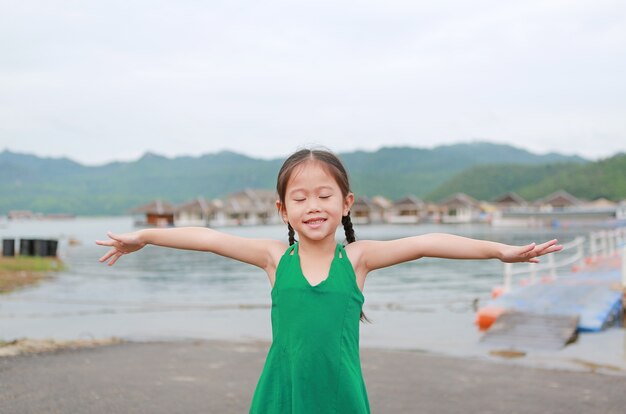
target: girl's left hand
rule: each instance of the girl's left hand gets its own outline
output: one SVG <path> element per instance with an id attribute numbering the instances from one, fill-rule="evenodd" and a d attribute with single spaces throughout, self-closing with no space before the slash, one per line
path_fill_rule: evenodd
<path id="1" fill-rule="evenodd" d="M 561 245 L 557 245 L 557 238 L 541 244 L 537 245 L 534 242 L 528 245 L 522 246 L 518 246 L 504 245 L 500 253 L 500 261 L 509 263 L 522 262 L 539 263 L 539 259 L 537 257 L 550 253 L 559 251 L 564 247 Z"/>

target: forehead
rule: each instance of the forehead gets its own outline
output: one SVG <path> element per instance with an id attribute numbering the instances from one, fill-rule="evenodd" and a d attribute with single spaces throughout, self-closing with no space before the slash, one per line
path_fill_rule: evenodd
<path id="1" fill-rule="evenodd" d="M 321 187 L 329 187 L 333 189 L 339 189 L 338 185 L 334 177 L 330 172 L 328 167 L 321 162 L 314 160 L 310 160 L 301 164 L 295 168 L 287 184 L 287 192 L 290 192 L 300 190 L 312 190 Z"/>

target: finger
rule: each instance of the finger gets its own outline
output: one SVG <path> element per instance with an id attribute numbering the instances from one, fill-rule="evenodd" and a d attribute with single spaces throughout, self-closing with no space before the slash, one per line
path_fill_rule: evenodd
<path id="1" fill-rule="evenodd" d="M 99 260 L 100 262 L 104 262 L 105 261 L 110 257 L 112 256 L 113 252 L 113 250 L 110 250 L 110 251 L 104 254 Z"/>
<path id="2" fill-rule="evenodd" d="M 113 258 L 109 263 L 109 267 L 110 266 L 114 265 L 117 261 L 122 255 L 123 254 L 119 252 L 115 254 Z"/>
<path id="3" fill-rule="evenodd" d="M 535 258 L 532 258 L 528 260 L 529 262 L 534 263 L 538 263 L 540 262 L 539 259 Z"/>
<path id="4" fill-rule="evenodd" d="M 543 250 L 548 248 L 553 245 L 554 245 L 557 243 L 557 239 L 554 239 L 539 245 L 537 247 L 538 250 Z"/>
<path id="5" fill-rule="evenodd" d="M 554 246 L 550 246 L 549 249 L 548 247 L 544 253 L 551 253 L 559 251 L 563 249 L 563 246 L 561 245 L 558 245 Z"/>
<path id="6" fill-rule="evenodd" d="M 521 247 L 521 249 L 520 254 L 523 255 L 529 254 L 536 246 L 535 242 L 532 243 L 528 245 L 524 246 Z"/>
<path id="7" fill-rule="evenodd" d="M 112 246 L 114 245 L 114 241 L 112 240 L 96 240 L 95 243 L 99 245 L 106 246 Z"/>
<path id="8" fill-rule="evenodd" d="M 555 245 L 557 246 L 550 246 L 543 250 L 538 252 L 538 255 L 543 255 L 556 252 L 562 250 L 564 246 L 560 245 Z"/>
<path id="9" fill-rule="evenodd" d="M 123 243 L 123 242 L 119 237 L 119 236 L 112 233 L 113 232 L 108 231 L 107 234 L 110 238 L 121 243 Z"/>
<path id="10" fill-rule="evenodd" d="M 110 258 L 111 256 L 117 252 L 117 250 L 116 249 L 112 249 L 104 255 L 98 260 L 101 262 L 103 262 Z"/>

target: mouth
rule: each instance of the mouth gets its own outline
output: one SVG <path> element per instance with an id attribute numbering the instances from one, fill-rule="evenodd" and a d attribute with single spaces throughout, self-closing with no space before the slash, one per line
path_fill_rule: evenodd
<path id="1" fill-rule="evenodd" d="M 315 227 L 319 226 L 324 222 L 327 220 L 324 218 L 316 217 L 308 220 L 304 221 L 304 223 L 309 225 L 310 226 Z"/>

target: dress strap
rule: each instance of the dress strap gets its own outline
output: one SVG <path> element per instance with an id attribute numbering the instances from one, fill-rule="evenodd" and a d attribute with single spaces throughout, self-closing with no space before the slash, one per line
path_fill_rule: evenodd
<path id="1" fill-rule="evenodd" d="M 295 250 L 294 256 L 298 254 L 298 249 L 297 251 L 298 246 L 298 242 L 295 242 L 292 246 L 291 244 L 287 250 L 286 249 L 285 255 L 292 255 L 292 253 Z"/>
<path id="2" fill-rule="evenodd" d="M 345 256 L 345 251 L 341 243 L 337 243 L 337 245 L 335 251 L 335 258 L 339 259 L 343 259 Z"/>

